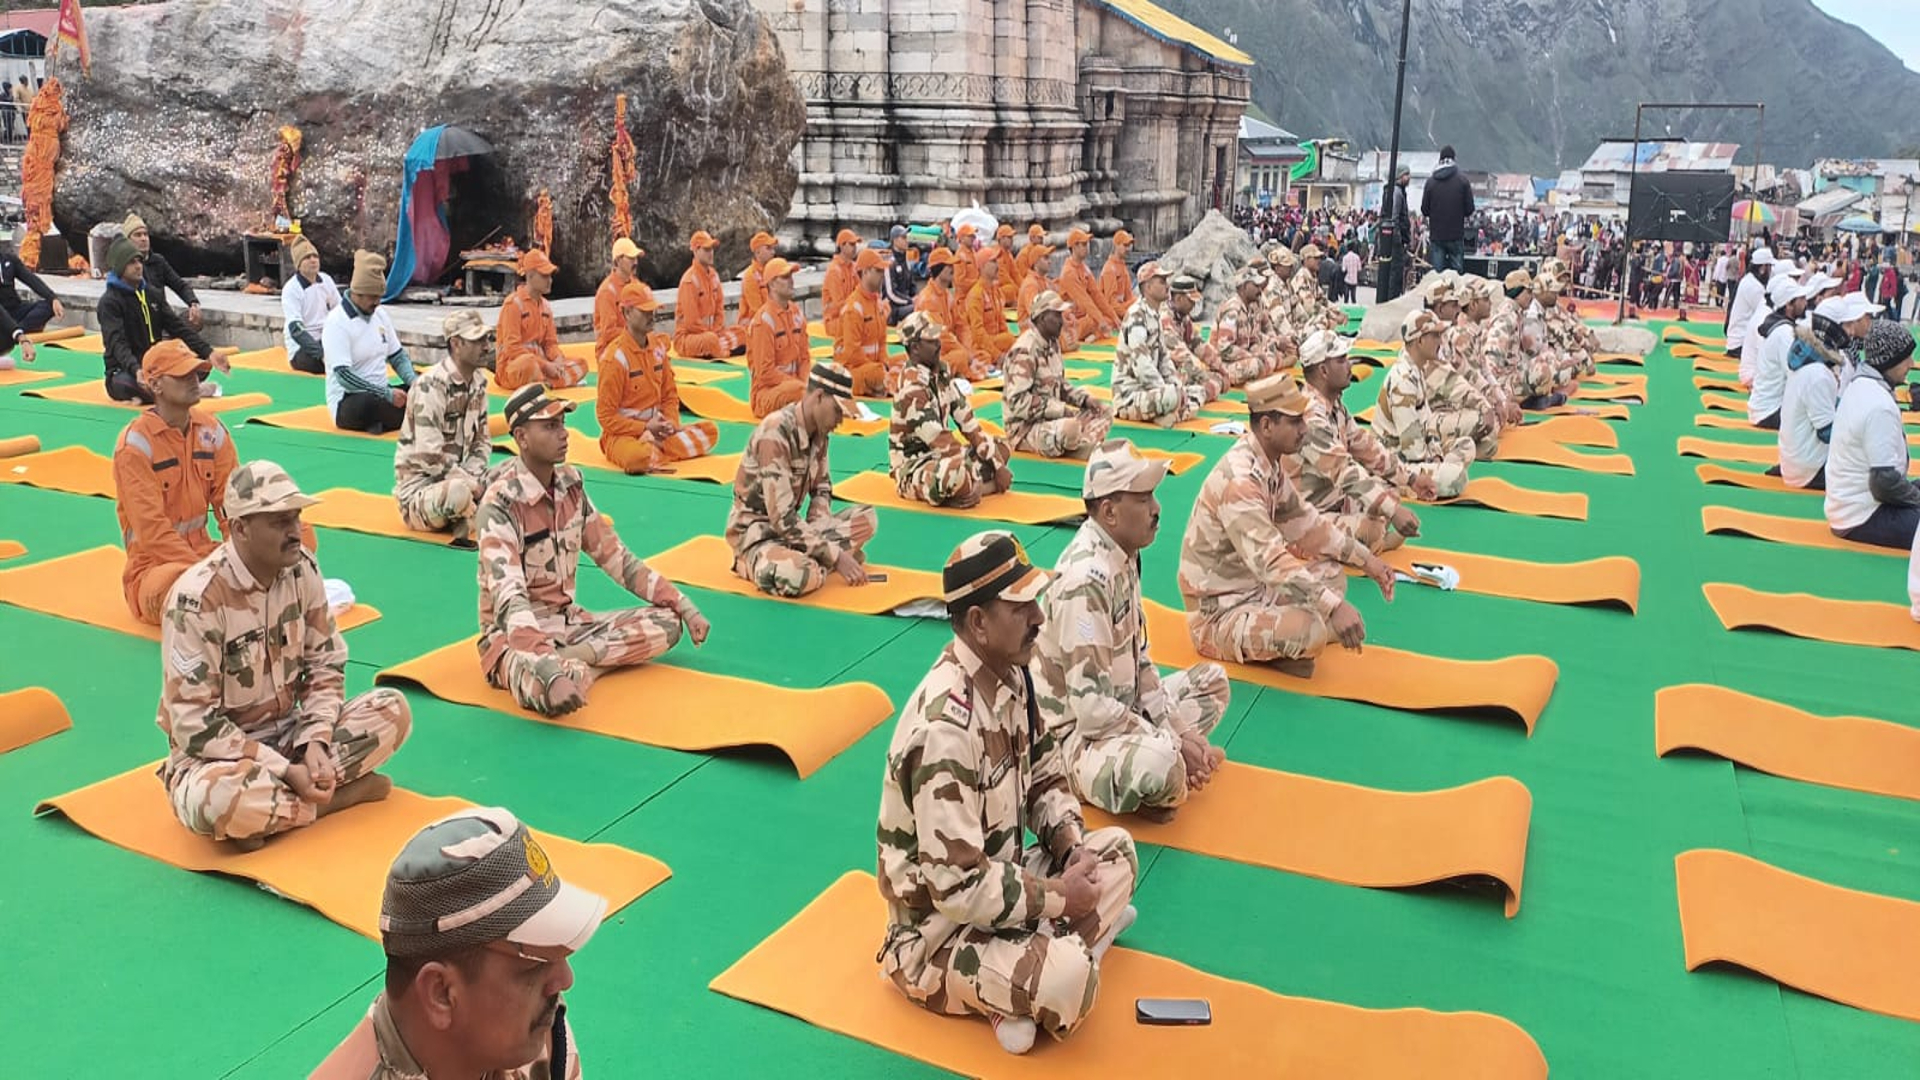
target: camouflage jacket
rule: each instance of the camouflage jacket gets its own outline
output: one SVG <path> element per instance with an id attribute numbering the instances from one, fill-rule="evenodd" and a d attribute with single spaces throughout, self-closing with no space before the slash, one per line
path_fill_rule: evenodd
<path id="1" fill-rule="evenodd" d="M 1237 294 L 1228 298 L 1216 312 L 1214 329 L 1210 340 L 1223 364 L 1233 363 L 1249 355 L 1264 361 L 1270 359 L 1278 344 L 1272 319 L 1257 301 L 1250 304 L 1241 300 Z"/>
<path id="2" fill-rule="evenodd" d="M 1042 598 L 1046 616 L 1037 640 L 1033 666 L 1036 688 L 1049 726 L 1064 729 L 1069 758 L 1081 745 L 1154 727 L 1176 729 L 1173 711 L 1161 687 L 1159 672 L 1149 655 L 1138 558 L 1127 556 L 1097 522 L 1084 521 L 1056 563 L 1056 575 Z"/>
<path id="3" fill-rule="evenodd" d="M 1176 370 L 1182 373 L 1185 382 L 1198 382 L 1207 372 L 1217 372 L 1221 377 L 1221 384 L 1228 382 L 1227 373 L 1216 349 L 1199 334 L 1198 327 L 1191 314 L 1182 316 L 1170 301 L 1163 309 L 1163 337 L 1173 352 Z"/>
<path id="4" fill-rule="evenodd" d="M 1002 410 L 1008 438 L 1018 442 L 1042 422 L 1070 417 L 1097 405 L 1085 389 L 1067 381 L 1058 341 L 1050 343 L 1035 328 L 1024 330 L 1002 362 L 1005 370 Z"/>
<path id="5" fill-rule="evenodd" d="M 896 478 L 916 467 L 936 452 L 950 450 L 964 436 L 966 443 L 977 445 L 986 436 L 971 407 L 955 385 L 945 364 L 937 361 L 935 367 L 909 362 L 902 364 L 900 386 L 894 396 L 889 432 L 889 465 Z M 953 432 L 957 426 L 960 436 Z"/>
<path id="6" fill-rule="evenodd" d="M 347 649 L 328 607 L 322 574 L 312 557 L 303 550 L 295 564 L 268 583 L 257 582 L 229 541 L 184 572 L 169 596 L 161 623 L 163 678 L 157 722 L 169 737 L 170 753 L 161 776 L 169 782 L 183 769 L 207 761 L 257 761 L 275 778 L 285 775 L 289 753 L 311 742 L 329 744 L 342 704 Z"/>
<path id="7" fill-rule="evenodd" d="M 1434 414 L 1435 402 L 1427 373 L 1403 350 L 1387 372 L 1378 396 L 1373 431 L 1383 444 L 1404 462 L 1414 464 L 1439 460 L 1444 457 L 1444 448 Z"/>
<path id="8" fill-rule="evenodd" d="M 1478 340 L 1482 362 L 1490 377 L 1514 386 L 1535 384 L 1543 376 L 1540 371 L 1542 363 L 1538 357 L 1526 355 L 1522 348 L 1520 331 L 1523 313 L 1516 301 L 1504 297 L 1496 301 L 1493 313 Z"/>
<path id="9" fill-rule="evenodd" d="M 830 516 L 832 480 L 828 468 L 828 437 L 810 438 L 796 403 L 777 409 L 761 421 L 749 438 L 733 481 L 733 499 L 724 537 L 737 556 L 765 543 L 776 543 L 805 553 L 823 566 L 833 566 L 842 554 L 840 547 L 812 525 Z"/>
<path id="10" fill-rule="evenodd" d="M 1315 608 L 1328 616 L 1345 600 L 1342 593 L 1323 588 L 1306 568 L 1309 562 L 1329 558 L 1356 568 L 1366 564 L 1369 549 L 1309 504 L 1287 478 L 1284 468 L 1269 459 L 1248 431 L 1214 465 L 1197 496 L 1182 543 L 1178 581 L 1185 608 L 1208 616 L 1249 602 L 1270 603 L 1275 593 L 1315 596 Z"/>
<path id="11" fill-rule="evenodd" d="M 1545 324 L 1549 342 L 1557 349 L 1564 351 L 1586 351 L 1590 353 L 1598 351 L 1599 345 L 1597 334 L 1574 312 L 1562 305 L 1557 304 L 1545 311 Z"/>
<path id="12" fill-rule="evenodd" d="M 432 366 L 416 380 L 409 392 L 405 414 L 399 431 L 394 460 L 395 494 L 403 494 L 443 480 L 456 470 L 466 473 L 479 485 L 484 483 L 492 450 L 488 429 L 486 372 L 478 369 L 471 378 L 463 381 L 451 357 Z"/>
<path id="13" fill-rule="evenodd" d="M 426 1075 L 405 1043 L 391 1013 L 385 993 L 381 993 L 349 1036 L 317 1067 L 307 1080 L 419 1080 Z M 550 1036 L 537 1059 L 521 1067 L 488 1073 L 482 1080 L 580 1080 L 582 1073 L 573 1032 L 565 1016 L 566 1008 L 563 1002 L 557 1009 Z"/>
<path id="14" fill-rule="evenodd" d="M 1399 508 L 1398 492 L 1412 484 L 1407 465 L 1385 449 L 1373 434 L 1358 425 L 1337 395 L 1331 400 L 1310 385 L 1304 389 L 1310 404 L 1305 415 L 1306 432 L 1300 451 L 1282 459 L 1288 477 L 1305 500 L 1323 512 L 1332 512 L 1350 498 L 1365 512 L 1380 517 L 1391 517 Z"/>
<path id="15" fill-rule="evenodd" d="M 563 464 L 554 466 L 551 490 L 543 486 L 517 457 L 498 469 L 481 500 L 477 516 L 480 649 L 483 671 L 492 671 L 508 649 L 547 652 L 554 636 L 581 617 L 575 598 L 579 559 L 583 550 L 609 577 L 648 603 L 684 613 L 688 601 L 668 579 L 654 572 L 627 548 L 588 498 L 578 468 Z"/>
<path id="16" fill-rule="evenodd" d="M 1314 274 L 1303 267 L 1293 275 L 1290 283 L 1291 309 L 1290 323 L 1302 339 L 1317 329 L 1344 325 L 1346 318 L 1324 295 Z"/>
<path id="17" fill-rule="evenodd" d="M 1085 830 L 1079 804 L 1068 786 L 1058 733 L 1035 728 L 1038 709 L 1029 714 L 1029 691 L 1021 669 L 1014 670 L 1012 683 L 1002 681 L 962 640 L 951 640 L 901 710 L 889 748 L 877 827 L 879 887 L 889 911 L 888 953 L 905 938 L 918 934 L 921 956 L 931 955 L 960 928 L 1023 929 L 1063 914 L 1067 896 L 1024 866 L 1025 832 L 1030 829 L 1046 851 L 1062 858 L 1081 842 Z"/>
<path id="18" fill-rule="evenodd" d="M 1472 324 L 1455 324 L 1442 332 L 1442 360 L 1430 378 L 1430 399 L 1435 408 L 1457 412 L 1488 412 L 1492 408 L 1485 389 L 1485 379 L 1479 375 L 1474 355 L 1477 335 L 1472 332 Z"/>
<path id="19" fill-rule="evenodd" d="M 1128 394 L 1152 390 L 1172 384 L 1181 384 L 1174 361 L 1173 343 L 1169 341 L 1164 312 L 1170 312 L 1170 303 L 1157 310 L 1143 296 L 1129 308 L 1119 330 L 1111 376 L 1113 393 L 1116 399 Z"/>

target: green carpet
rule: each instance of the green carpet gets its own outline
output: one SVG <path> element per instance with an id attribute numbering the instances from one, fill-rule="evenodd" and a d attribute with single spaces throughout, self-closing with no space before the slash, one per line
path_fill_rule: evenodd
<path id="1" fill-rule="evenodd" d="M 1816 711 L 1907 720 L 1896 706 L 1917 669 L 1911 655 L 1722 630 L 1699 592 L 1706 580 L 1902 602 L 1903 567 L 1891 559 L 1702 535 L 1698 510 L 1707 503 L 1817 517 L 1817 499 L 1701 485 L 1673 445 L 1677 435 L 1743 436 L 1695 430 L 1691 369 L 1662 352 L 1649 359 L 1650 401 L 1616 428 L 1638 474 L 1623 478 L 1511 463 L 1475 467 L 1528 487 L 1590 494 L 1585 524 L 1444 507 L 1423 513 L 1428 544 L 1550 562 L 1626 554 L 1644 569 L 1640 614 L 1548 606 L 1403 586 L 1391 607 L 1364 581 L 1351 588 L 1375 643 L 1464 659 L 1542 652 L 1559 662 L 1562 679 L 1531 740 L 1510 724 L 1416 715 L 1238 685 L 1221 737 L 1236 761 L 1387 788 L 1441 788 L 1504 773 L 1525 782 L 1534 798 L 1523 912 L 1508 921 L 1490 887 L 1364 890 L 1174 851 L 1146 848 L 1131 946 L 1287 993 L 1369 1006 L 1489 1011 L 1513 1020 L 1538 1042 L 1559 1078 L 1909 1077 L 1920 1054 L 1920 1027 L 1801 994 L 1737 970 L 1684 971 L 1672 857 L 1694 846 L 1726 847 L 1836 884 L 1920 900 L 1913 850 L 1920 805 L 1761 776 L 1713 758 L 1653 756 L 1653 693 L 1672 683 L 1712 681 Z M 0 636 L 14 645 L 0 669 L 0 690 L 45 684 L 70 705 L 74 730 L 0 757 L 0 845 L 16 869 L 0 900 L 14 955 L 3 1005 L 13 1058 L 52 1076 L 279 1077 L 302 1075 L 352 1026 L 378 988 L 378 946 L 242 882 L 178 871 L 98 841 L 60 819 L 33 820 L 34 801 L 161 757 L 165 739 L 153 725 L 158 646 L 0 603 Z M 570 1009 L 590 1076 L 899 1077 L 943 1075 L 919 1063 L 707 991 L 706 983 L 847 869 L 870 869 L 886 723 L 804 782 L 771 753 L 685 754 L 534 724 L 410 692 L 416 729 L 389 771 L 405 787 L 507 806 L 545 830 L 628 846 L 666 861 L 675 876 L 613 918 L 577 960 Z M 705 649 L 680 648 L 675 663 L 797 687 L 868 679 L 902 704 L 947 636 L 945 625 L 810 611 L 697 592 L 715 627 Z M 423 545 L 325 529 L 319 559 L 386 617 L 349 635 L 351 690 L 367 688 L 375 671 L 475 630 L 472 557 Z M 726 488 L 589 472 L 592 495 L 642 555 L 724 527 Z M 384 493 L 392 481 L 388 446 L 249 425 L 227 413 L 243 456 L 278 459 L 310 491 L 337 485 Z M 111 502 L 0 484 L 0 538 L 26 543 L 32 561 L 114 542 Z M 0 390 L 0 436 L 35 433 L 48 448 L 78 443 L 108 453 L 127 412 L 32 400 Z M 883 511 L 874 559 L 932 569 L 975 526 L 932 515 Z M 1144 558 L 1148 595 L 1174 605 L 1179 535 L 1204 469 L 1166 482 L 1162 536 Z M 272 412 L 320 401 L 317 379 L 241 371 L 222 381 L 273 395 Z M 885 438 L 835 440 L 835 475 L 885 467 Z M 1016 464 L 1021 486 L 1061 492 L 1078 485 L 1071 466 Z M 1225 438 L 1141 431 L 1140 442 L 1218 455 Z M 1070 530 L 1019 528 L 1037 560 L 1053 559 Z M 83 379 L 98 358 L 45 349 L 40 364 Z M 581 576 L 588 605 L 618 604 L 620 590 L 594 570 Z M 722 423 L 722 450 L 739 450 L 747 429 Z M 1379 377 L 1352 388 L 1356 409 L 1378 393 Z M 845 947 L 871 955 L 880 926 Z M 591 408 L 572 418 L 593 433 Z"/>

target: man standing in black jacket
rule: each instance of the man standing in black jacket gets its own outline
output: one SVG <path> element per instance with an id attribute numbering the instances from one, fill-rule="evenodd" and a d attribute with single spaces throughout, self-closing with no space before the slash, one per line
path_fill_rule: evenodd
<path id="1" fill-rule="evenodd" d="M 1422 215 L 1427 223 L 1435 271 L 1453 270 L 1464 273 L 1465 225 L 1475 208 L 1471 186 L 1456 165 L 1454 147 L 1448 145 L 1441 149 L 1439 166 L 1425 184 L 1422 202 Z"/>
<path id="2" fill-rule="evenodd" d="M 131 241 L 122 236 L 109 249 L 107 282 L 95 312 L 102 336 L 106 391 L 113 400 L 153 404 L 153 393 L 143 384 L 140 373 L 143 356 L 159 340 L 177 338 L 189 347 L 196 356 L 228 370 L 224 357 L 215 359 L 211 346 L 173 312 L 159 289 L 144 280 L 144 260 Z"/>
<path id="3" fill-rule="evenodd" d="M 201 306 L 193 289 L 178 272 L 173 269 L 164 257 L 152 251 L 150 233 L 144 221 L 135 213 L 130 213 L 123 224 L 123 232 L 143 260 L 145 281 L 163 296 L 170 289 L 188 306 L 184 322 L 197 332 L 202 326 Z"/>

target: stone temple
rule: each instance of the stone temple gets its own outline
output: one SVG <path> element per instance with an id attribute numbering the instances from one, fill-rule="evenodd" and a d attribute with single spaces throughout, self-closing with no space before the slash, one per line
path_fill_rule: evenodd
<path id="1" fill-rule="evenodd" d="M 1101 234 L 1125 227 L 1147 251 L 1171 245 L 1210 208 L 1230 204 L 1239 120 L 1248 102 L 1251 58 L 1231 45 L 1143 0 L 752 0 L 777 35 L 806 106 L 806 127 L 795 152 L 799 180 L 781 238 L 787 249 L 830 253 L 833 233 L 848 226 L 872 238 L 896 222 L 936 222 L 976 203 L 1017 228 L 1037 219 L 1057 229 L 1076 221 Z"/>

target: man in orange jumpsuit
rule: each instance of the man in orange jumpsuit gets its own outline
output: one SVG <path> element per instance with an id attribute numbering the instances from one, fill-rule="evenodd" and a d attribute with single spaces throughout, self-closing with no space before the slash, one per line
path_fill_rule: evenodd
<path id="1" fill-rule="evenodd" d="M 534 382 L 542 382 L 554 389 L 580 385 L 588 374 L 586 365 L 561 354 L 551 306 L 547 299 L 552 287 L 552 276 L 557 268 L 542 250 L 534 249 L 523 254 L 515 268 L 521 279 L 519 286 L 510 294 L 500 310 L 496 332 L 498 356 L 495 378 L 501 389 L 512 390 Z"/>
<path id="2" fill-rule="evenodd" d="M 1126 260 L 1135 240 L 1127 230 L 1120 230 L 1113 236 L 1113 247 L 1109 257 L 1103 267 L 1099 280 L 1103 295 L 1107 299 L 1111 311 L 1122 318 L 1136 299 L 1133 283 L 1133 274 Z"/>
<path id="3" fill-rule="evenodd" d="M 601 428 L 600 446 L 605 456 L 627 474 L 643 474 L 673 462 L 708 455 L 717 441 L 717 426 L 708 420 L 682 426 L 677 384 L 669 356 L 670 338 L 653 330 L 656 312 L 661 306 L 647 285 L 634 281 L 623 288 L 618 299 L 623 319 L 622 330 L 598 357 L 596 416 Z"/>
<path id="4" fill-rule="evenodd" d="M 1002 303 L 999 275 L 1003 260 L 1001 249 L 996 246 L 984 249 L 978 258 L 980 278 L 966 298 L 964 311 L 976 369 L 998 370 L 1002 358 L 1015 342 L 1015 336 L 1009 332 Z"/>
<path id="5" fill-rule="evenodd" d="M 770 297 L 748 328 L 746 350 L 751 379 L 750 406 L 755 417 L 762 417 L 801 398 L 811 366 L 809 337 L 799 305 L 793 302 L 795 265 L 776 257 L 764 269 Z"/>
<path id="6" fill-rule="evenodd" d="M 180 340 L 168 339 L 153 345 L 142 357 L 141 378 L 154 394 L 154 404 L 129 423 L 119 436 L 113 456 L 117 514 L 127 555 L 123 575 L 123 591 L 130 611 L 140 622 L 158 626 L 169 590 L 180 575 L 219 546 L 208 533 L 207 516 L 211 509 L 225 533 L 224 492 L 238 460 L 229 431 L 214 415 L 195 408 L 201 397 L 201 380 L 212 368 Z"/>
<path id="7" fill-rule="evenodd" d="M 952 374 L 969 380 L 978 377 L 974 372 L 973 355 L 968 343 L 960 336 L 964 331 L 952 290 L 958 258 L 949 248 L 935 248 L 929 256 L 930 277 L 915 299 L 915 310 L 927 313 L 934 324 L 942 327 L 940 356 Z"/>
<path id="8" fill-rule="evenodd" d="M 1074 229 L 1068 235 L 1069 255 L 1059 277 L 1058 285 L 1061 295 L 1073 306 L 1078 322 L 1078 336 L 1083 340 L 1112 336 L 1117 332 L 1121 319 L 1112 309 L 1086 261 L 1091 235 L 1084 230 Z"/>
<path id="9" fill-rule="evenodd" d="M 978 279 L 978 268 L 977 259 L 980 248 L 975 227 L 970 225 L 960 225 L 956 231 L 954 254 L 955 258 L 952 291 L 955 301 L 955 315 L 960 315 L 960 306 Z"/>
<path id="10" fill-rule="evenodd" d="M 749 242 L 753 260 L 741 274 L 742 286 L 738 309 L 737 326 L 746 326 L 766 302 L 767 290 L 764 272 L 765 264 L 775 256 L 777 249 L 777 239 L 764 230 L 755 234 Z"/>
<path id="11" fill-rule="evenodd" d="M 882 294 L 882 285 L 891 260 L 885 251 L 867 249 L 860 252 L 855 265 L 860 284 L 843 306 L 839 325 L 829 328 L 836 342 L 833 359 L 852 375 L 856 396 L 876 397 L 889 396 L 897 385 L 898 362 L 890 362 L 887 352 L 887 319 L 889 304 Z"/>
<path id="12" fill-rule="evenodd" d="M 594 354 L 597 358 L 620 333 L 624 325 L 620 310 L 619 295 L 622 288 L 635 280 L 637 260 L 645 254 L 630 238 L 620 237 L 612 245 L 612 265 L 609 273 L 598 286 L 594 301 L 593 316 L 595 336 Z"/>
<path id="13" fill-rule="evenodd" d="M 1035 270 L 1037 264 L 1041 262 L 1055 250 L 1045 243 L 1046 229 L 1037 222 L 1030 225 L 1027 232 L 1027 242 L 1020 250 L 1016 263 L 1019 273 L 1017 287 L 1025 285 L 1027 276 Z M 1040 291 L 1047 291 L 1044 285 Z"/>
<path id="14" fill-rule="evenodd" d="M 1032 308 L 1037 296 L 1048 291 L 1058 292 L 1057 280 L 1048 276 L 1049 260 L 1055 249 L 1037 241 L 1028 244 L 1022 251 L 1022 258 L 1030 252 L 1039 252 L 1032 260 L 1032 268 L 1022 286 L 1017 310 L 1018 322 L 1022 331 L 1032 328 Z M 1081 340 L 1079 329 L 1079 318 L 1072 310 L 1063 310 L 1062 315 L 1062 328 L 1058 338 L 1059 347 L 1064 354 L 1076 351 Z"/>
<path id="15" fill-rule="evenodd" d="M 857 288 L 858 280 L 855 266 L 862 238 L 852 230 L 842 228 L 836 236 L 836 254 L 829 263 L 821 288 L 822 322 L 830 336 L 838 326 L 843 305 Z"/>
<path id="16" fill-rule="evenodd" d="M 693 261 L 680 280 L 677 292 L 673 349 L 680 357 L 710 359 L 738 355 L 742 350 L 744 336 L 737 327 L 728 327 L 725 322 L 726 311 L 721 280 L 714 266 L 714 251 L 718 241 L 702 229 L 693 234 L 690 243 Z"/>
<path id="17" fill-rule="evenodd" d="M 995 232 L 995 246 L 1000 252 L 1000 285 L 1003 309 L 1016 306 L 1020 284 L 1024 281 L 1025 272 L 1020 266 L 1013 246 L 1014 230 L 1010 225 L 1001 224 Z"/>

